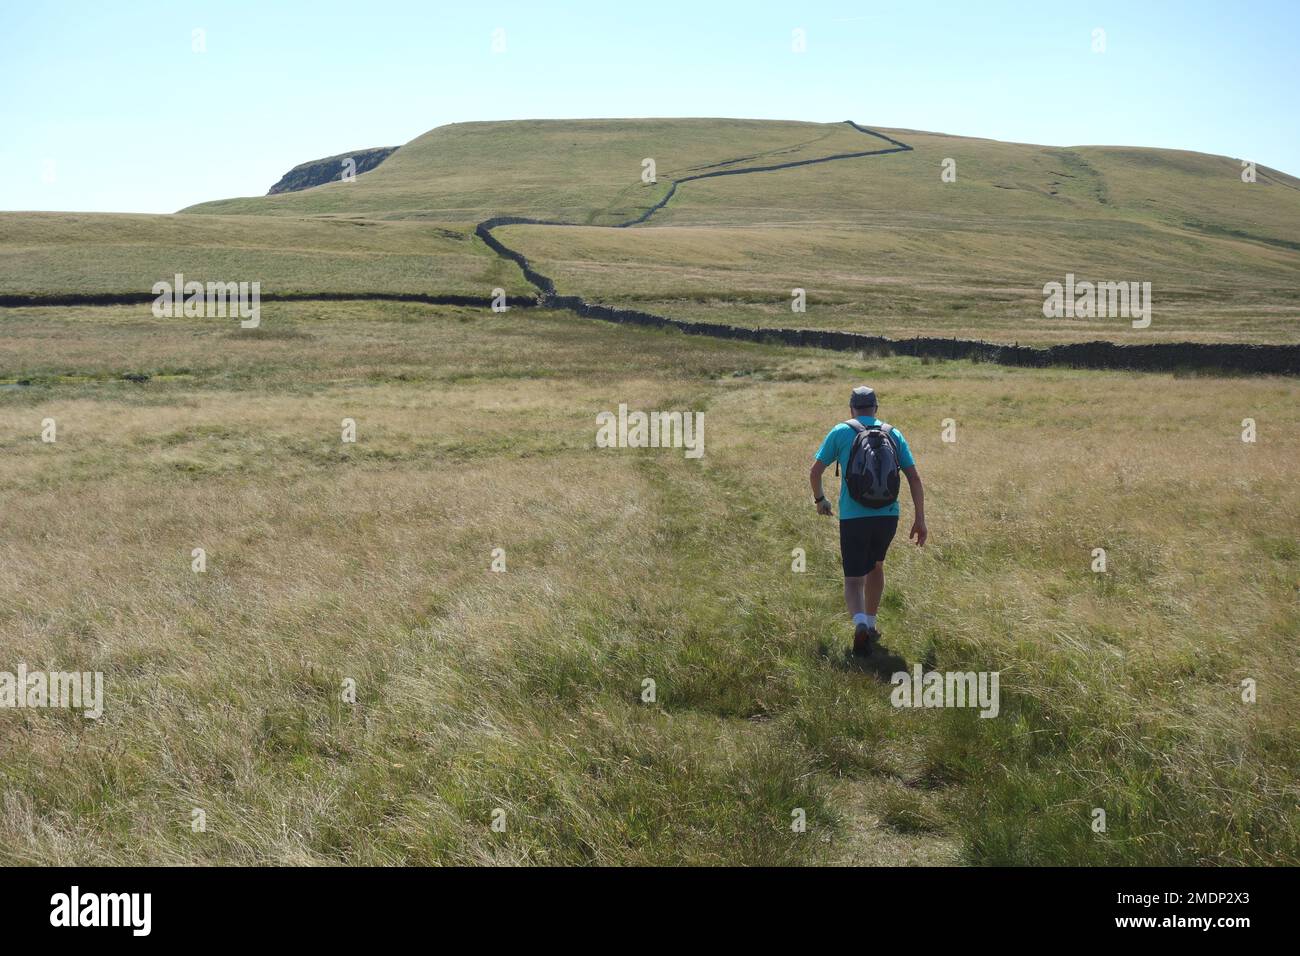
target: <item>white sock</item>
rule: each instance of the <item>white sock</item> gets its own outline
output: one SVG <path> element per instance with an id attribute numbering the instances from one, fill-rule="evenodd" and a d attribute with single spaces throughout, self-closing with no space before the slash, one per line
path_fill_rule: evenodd
<path id="1" fill-rule="evenodd" d="M 864 614 L 863 617 L 868 628 L 874 629 L 876 626 L 876 615 L 872 614 Z"/>
<path id="2" fill-rule="evenodd" d="M 869 627 L 874 626 L 874 619 L 871 617 L 863 613 L 856 613 L 853 617 L 853 621 L 854 625 L 863 624 Z"/>

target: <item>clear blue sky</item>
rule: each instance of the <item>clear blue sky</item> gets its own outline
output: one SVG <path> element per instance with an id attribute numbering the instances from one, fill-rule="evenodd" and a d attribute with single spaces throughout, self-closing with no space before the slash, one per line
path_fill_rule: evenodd
<path id="1" fill-rule="evenodd" d="M 1293 0 L 1070 2 L 915 2 L 911 0 L 808 2 L 464 2 L 353 0 L 189 2 L 152 0 L 6 1 L 0 22 L 0 208 L 168 212 L 205 199 L 260 194 L 297 162 L 371 146 L 400 144 L 437 125 L 459 121 L 542 117 L 719 116 L 858 122 L 1055 145 L 1116 144 L 1185 148 L 1244 158 L 1299 175 L 1300 4 Z M 807 52 L 791 52 L 791 30 L 806 30 Z M 206 30 L 206 53 L 192 52 L 192 30 Z M 1106 52 L 1092 52 L 1094 28 L 1106 30 Z M 492 31 L 505 29 L 506 52 L 492 52 Z"/>

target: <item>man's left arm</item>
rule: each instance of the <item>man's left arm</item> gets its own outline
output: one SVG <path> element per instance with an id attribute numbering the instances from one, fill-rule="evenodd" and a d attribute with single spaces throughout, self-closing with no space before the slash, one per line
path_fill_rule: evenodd
<path id="1" fill-rule="evenodd" d="M 896 431 L 895 435 L 900 446 L 900 467 L 908 482 L 915 512 L 913 525 L 909 534 L 909 539 L 915 539 L 918 546 L 924 547 L 928 536 L 928 531 L 925 517 L 924 490 L 922 481 L 917 470 L 911 450 L 901 432 Z"/>
<path id="2" fill-rule="evenodd" d="M 809 476 L 817 510 L 820 515 L 833 515 L 833 510 L 829 500 L 825 497 L 822 485 L 822 476 L 828 465 L 817 459 L 814 459 Z"/>
<path id="3" fill-rule="evenodd" d="M 909 486 L 915 513 L 913 525 L 909 534 L 909 539 L 915 538 L 917 545 L 923 547 L 927 541 L 928 533 L 925 519 L 923 483 L 914 464 L 901 469 L 907 479 Z"/>

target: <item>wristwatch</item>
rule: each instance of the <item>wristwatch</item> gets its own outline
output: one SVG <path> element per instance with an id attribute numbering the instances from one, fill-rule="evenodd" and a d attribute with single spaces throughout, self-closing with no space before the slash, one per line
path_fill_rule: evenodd
<path id="1" fill-rule="evenodd" d="M 814 500 L 814 504 L 818 504 L 827 499 L 823 494 Z"/>

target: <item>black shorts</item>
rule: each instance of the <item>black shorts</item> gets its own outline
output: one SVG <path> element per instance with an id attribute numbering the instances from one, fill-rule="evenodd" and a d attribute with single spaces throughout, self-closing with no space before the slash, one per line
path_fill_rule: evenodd
<path id="1" fill-rule="evenodd" d="M 899 516 L 871 516 L 840 520 L 840 543 L 843 572 L 845 577 L 859 577 L 868 574 L 878 562 L 883 562 L 898 526 Z"/>

